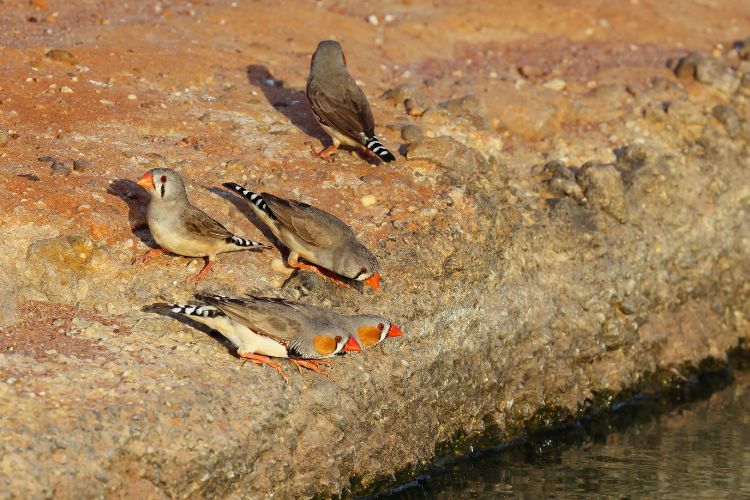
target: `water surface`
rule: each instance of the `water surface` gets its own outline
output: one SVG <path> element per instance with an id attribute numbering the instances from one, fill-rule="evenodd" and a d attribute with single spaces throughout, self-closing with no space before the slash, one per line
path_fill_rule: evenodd
<path id="1" fill-rule="evenodd" d="M 384 496 L 391 498 L 411 498 L 596 497 L 725 498 L 750 498 L 750 373 L 735 373 L 735 382 L 705 400 L 692 403 L 659 415 L 634 410 L 621 430 L 611 433 L 612 421 L 608 422 L 606 431 L 585 424 L 574 431 L 527 443 L 484 452 L 446 464 Z"/>

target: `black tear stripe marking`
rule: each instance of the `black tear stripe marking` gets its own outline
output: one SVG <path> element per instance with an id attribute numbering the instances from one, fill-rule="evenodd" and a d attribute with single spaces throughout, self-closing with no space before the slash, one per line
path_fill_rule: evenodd
<path id="1" fill-rule="evenodd" d="M 161 197 L 163 198 L 165 195 L 165 184 L 162 184 L 161 187 L 160 192 L 161 190 Z"/>

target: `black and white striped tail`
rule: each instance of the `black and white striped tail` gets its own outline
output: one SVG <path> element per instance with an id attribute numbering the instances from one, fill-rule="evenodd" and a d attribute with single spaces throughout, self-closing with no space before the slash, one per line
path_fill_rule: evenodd
<path id="1" fill-rule="evenodd" d="M 233 235 L 234 236 L 227 237 L 225 241 L 232 244 L 239 246 L 239 247 L 254 248 L 270 249 L 270 246 L 262 243 L 249 240 Z"/>
<path id="2" fill-rule="evenodd" d="M 373 137 L 366 140 L 365 146 L 371 151 L 377 155 L 381 160 L 387 163 L 396 160 L 395 156 L 375 137 Z"/>
<path id="3" fill-rule="evenodd" d="M 169 311 L 173 313 L 182 314 L 188 316 L 196 316 L 210 318 L 225 316 L 223 312 L 214 306 L 206 305 L 175 304 L 161 303 L 156 303 L 150 307 L 155 310 Z"/>
<path id="4" fill-rule="evenodd" d="M 222 184 L 225 187 L 234 190 L 241 194 L 257 207 L 264 212 L 270 216 L 274 218 L 274 214 L 271 211 L 266 203 L 260 195 L 250 191 L 235 183 L 230 182 Z"/>

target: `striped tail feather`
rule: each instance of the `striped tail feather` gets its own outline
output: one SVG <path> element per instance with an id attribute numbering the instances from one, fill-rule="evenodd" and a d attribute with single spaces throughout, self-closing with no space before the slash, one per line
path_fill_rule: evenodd
<path id="1" fill-rule="evenodd" d="M 259 209 L 264 212 L 271 217 L 275 217 L 266 203 L 260 195 L 248 190 L 236 183 L 230 182 L 222 184 L 223 186 L 229 189 L 231 189 L 239 193 L 250 201 L 254 205 Z"/>
<path id="2" fill-rule="evenodd" d="M 374 153 L 383 161 L 387 163 L 395 160 L 396 158 L 377 138 L 373 136 L 372 138 L 368 138 L 365 143 L 366 148 Z"/>
<path id="3" fill-rule="evenodd" d="M 250 240 L 245 239 L 235 235 L 227 237 L 225 241 L 240 247 L 250 248 L 271 249 L 272 247 L 268 245 Z"/>
<path id="4" fill-rule="evenodd" d="M 206 318 L 214 318 L 226 315 L 223 312 L 214 306 L 206 305 L 200 305 L 160 303 L 152 304 L 151 309 L 159 311 L 166 311 L 187 316 L 196 316 Z"/>

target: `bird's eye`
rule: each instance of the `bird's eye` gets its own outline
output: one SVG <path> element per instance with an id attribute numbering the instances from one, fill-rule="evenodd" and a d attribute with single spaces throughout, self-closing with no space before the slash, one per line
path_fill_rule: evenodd
<path id="1" fill-rule="evenodd" d="M 336 335 L 335 340 L 337 344 L 341 342 L 342 338 L 343 337 L 337 336 Z"/>
<path id="2" fill-rule="evenodd" d="M 167 177 L 166 175 L 162 175 L 160 179 L 161 183 L 166 183 L 167 181 Z"/>
<path id="3" fill-rule="evenodd" d="M 382 331 L 383 330 L 385 325 L 383 323 L 379 323 L 378 325 L 378 329 Z"/>
<path id="4" fill-rule="evenodd" d="M 363 266 L 360 270 L 360 274 L 361 273 L 363 274 L 367 272 L 367 269 L 364 267 Z"/>

